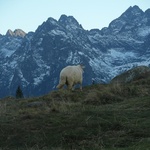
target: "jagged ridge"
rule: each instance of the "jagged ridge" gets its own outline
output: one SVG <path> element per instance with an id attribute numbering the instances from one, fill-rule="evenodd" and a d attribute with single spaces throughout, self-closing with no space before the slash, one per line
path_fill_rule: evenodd
<path id="1" fill-rule="evenodd" d="M 48 18 L 43 24 L 39 26 L 35 32 L 31 32 L 22 37 L 18 36 L 8 36 L 14 33 L 13 31 L 4 36 L 0 36 L 0 75 L 0 88 L 2 89 L 0 92 L 0 97 L 10 95 L 14 95 L 19 84 L 23 90 L 25 96 L 41 95 L 55 89 L 59 79 L 59 73 L 64 66 L 72 64 L 84 63 L 86 67 L 84 74 L 84 85 L 88 85 L 92 83 L 92 78 L 94 78 L 96 83 L 107 83 L 114 77 L 119 74 L 136 66 L 144 65 L 147 66 L 150 64 L 150 48 L 149 44 L 150 36 L 150 13 L 149 9 L 144 12 L 137 6 L 132 6 L 119 17 L 111 22 L 109 26 L 102 29 L 103 30 L 94 29 L 87 31 L 81 26 L 73 16 L 62 15 L 58 21 L 52 18 Z"/>
<path id="2" fill-rule="evenodd" d="M 13 31 L 9 29 L 6 33 L 6 36 L 10 36 L 19 37 L 24 37 L 26 34 L 23 30 L 19 29 L 14 30 L 14 33 Z"/>

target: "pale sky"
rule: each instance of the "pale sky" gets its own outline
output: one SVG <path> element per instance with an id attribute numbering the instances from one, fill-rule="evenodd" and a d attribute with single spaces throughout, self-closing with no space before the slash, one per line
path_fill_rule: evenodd
<path id="1" fill-rule="evenodd" d="M 16 29 L 21 29 L 27 33 L 30 31 L 35 31 L 38 27 L 40 25 L 50 17 L 54 18 L 54 19 L 58 20 L 62 14 L 64 14 L 68 16 L 72 16 L 81 24 L 84 29 L 88 30 L 96 28 L 100 29 L 104 27 L 108 27 L 109 23 L 113 20 L 117 18 L 127 9 L 131 6 L 137 5 L 138 6 L 144 11 L 150 8 L 150 0 L 0 0 L 0 34 L 6 34 L 7 30 L 10 29 L 13 31 Z"/>

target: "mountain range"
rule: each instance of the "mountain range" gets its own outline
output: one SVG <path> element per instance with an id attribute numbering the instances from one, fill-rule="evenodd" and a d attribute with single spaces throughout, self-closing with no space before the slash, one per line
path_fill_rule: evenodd
<path id="1" fill-rule="evenodd" d="M 60 15 L 59 21 L 50 17 L 44 22 L 33 32 L 26 33 L 20 29 L 15 30 L 14 32 L 9 29 L 5 35 L 0 35 L 0 97 L 4 97 L 10 95 L 14 95 L 18 85 L 22 88 L 23 92 L 26 97 L 37 96 L 42 95 L 54 90 L 59 81 L 59 74 L 62 68 L 68 65 L 73 65 L 81 63 L 85 65 L 83 85 L 90 85 L 93 78 L 96 83 L 108 83 L 116 76 L 136 66 L 150 66 L 150 9 L 147 9 L 144 13 L 138 6 L 134 6 L 128 8 L 123 14 L 111 22 L 108 27 L 105 27 L 100 30 L 98 29 L 85 30 L 73 16 Z"/>

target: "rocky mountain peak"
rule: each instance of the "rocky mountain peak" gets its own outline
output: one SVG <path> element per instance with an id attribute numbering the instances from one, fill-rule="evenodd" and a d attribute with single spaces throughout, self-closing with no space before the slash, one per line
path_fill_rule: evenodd
<path id="1" fill-rule="evenodd" d="M 14 32 L 10 29 L 8 29 L 8 31 L 6 33 L 7 36 L 13 36 L 14 34 Z"/>
<path id="2" fill-rule="evenodd" d="M 13 31 L 9 29 L 6 33 L 7 36 L 19 37 L 23 37 L 27 34 L 22 30 L 20 29 L 16 29 L 13 33 Z"/>
<path id="3" fill-rule="evenodd" d="M 130 12 L 135 14 L 136 13 L 143 13 L 143 11 L 136 5 L 132 6 L 131 6 L 124 12 Z"/>
<path id="4" fill-rule="evenodd" d="M 145 12 L 145 17 L 147 17 L 150 22 L 150 9 L 147 9 Z M 150 25 L 150 24 L 149 23 L 149 25 Z"/>
<path id="5" fill-rule="evenodd" d="M 72 16 L 61 15 L 60 19 L 58 21 L 59 23 L 68 29 L 70 28 L 74 29 L 79 28 L 83 28 L 81 26 L 76 19 Z"/>
<path id="6" fill-rule="evenodd" d="M 150 18 L 150 9 L 147 9 L 145 12 L 146 16 Z"/>
<path id="7" fill-rule="evenodd" d="M 120 32 L 124 34 L 125 33 L 126 35 L 127 31 L 131 36 L 136 36 L 136 34 L 139 34 L 135 32 L 136 30 L 138 32 L 138 28 L 146 25 L 148 18 L 147 20 L 147 15 L 145 15 L 145 14 L 139 7 L 135 5 L 134 7 L 130 6 L 121 16 L 114 20 L 109 24 L 109 30 L 107 30 L 104 32 L 111 34 L 116 34 L 120 33 Z M 134 30 L 133 29 L 134 27 Z"/>
<path id="8" fill-rule="evenodd" d="M 73 23 L 77 25 L 79 25 L 79 24 L 75 18 L 73 16 L 61 15 L 60 19 L 58 21 L 63 24 Z"/>
<path id="9" fill-rule="evenodd" d="M 123 18 L 125 20 L 132 20 L 138 17 L 143 15 L 144 13 L 139 7 L 135 5 L 135 6 L 132 7 L 131 5 L 121 16 L 121 18 Z"/>
<path id="10" fill-rule="evenodd" d="M 16 29 L 14 32 L 15 36 L 18 36 L 23 37 L 27 34 L 22 30 L 20 29 Z"/>
<path id="11" fill-rule="evenodd" d="M 37 34 L 44 34 L 46 32 L 50 32 L 48 31 L 54 30 L 59 27 L 58 21 L 51 17 L 49 17 L 46 21 L 42 23 L 43 24 L 39 26 L 35 32 Z"/>
<path id="12" fill-rule="evenodd" d="M 57 25 L 57 20 L 51 17 L 49 17 L 46 22 L 47 23 L 53 25 Z"/>

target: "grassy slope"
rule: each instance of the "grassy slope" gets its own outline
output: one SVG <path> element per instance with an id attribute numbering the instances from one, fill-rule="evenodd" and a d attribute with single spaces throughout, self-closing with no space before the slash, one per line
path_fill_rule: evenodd
<path id="1" fill-rule="evenodd" d="M 87 149 L 92 150 L 127 150 L 146 150 L 150 149 L 150 80 L 144 80 L 144 79 L 130 84 L 122 85 L 118 84 L 106 85 L 96 85 L 85 87 L 83 91 L 75 90 L 73 93 L 65 90 L 52 92 L 49 94 L 41 97 L 19 100 L 8 98 L 0 101 L 0 149 L 36 150 L 41 149 L 46 150 L 50 149 L 55 150 L 65 150 L 74 149 L 83 150 Z"/>

